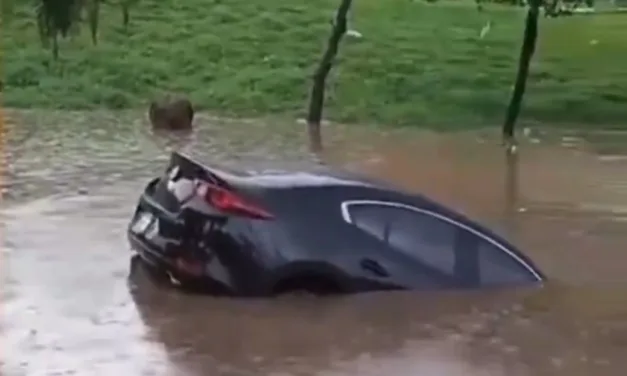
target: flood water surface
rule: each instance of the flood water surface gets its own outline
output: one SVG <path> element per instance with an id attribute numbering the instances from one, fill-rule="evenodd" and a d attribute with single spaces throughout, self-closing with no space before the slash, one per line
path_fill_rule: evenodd
<path id="1" fill-rule="evenodd" d="M 214 161 L 230 164 L 260 163 L 269 165 L 321 163 L 306 152 L 301 125 L 269 125 L 201 118 L 194 135 L 152 135 L 137 114 L 44 114 L 13 111 L 3 192 L 3 282 L 1 319 L 3 375 L 260 375 L 413 375 L 462 376 L 623 375 L 627 362 L 627 135 L 531 132 L 515 157 L 505 158 L 495 133 L 479 132 L 445 135 L 405 130 L 383 132 L 371 128 L 338 126 L 327 130 L 329 140 L 322 161 L 385 178 L 436 198 L 496 229 L 519 244 L 552 280 L 545 288 L 457 293 L 393 292 L 332 298 L 286 297 L 274 300 L 248 300 L 191 296 L 154 284 L 141 266 L 132 262 L 124 231 L 141 189 L 151 177 L 163 170 L 170 150 L 181 149 Z"/>

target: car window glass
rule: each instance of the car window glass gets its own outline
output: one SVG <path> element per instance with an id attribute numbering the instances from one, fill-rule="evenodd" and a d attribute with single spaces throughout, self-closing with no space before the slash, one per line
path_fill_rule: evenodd
<path id="1" fill-rule="evenodd" d="M 349 208 L 351 218 L 353 222 L 357 227 L 380 240 L 385 241 L 385 236 L 386 225 L 389 221 L 389 218 L 392 216 L 394 208 L 388 206 L 374 205 L 354 205 Z"/>
<path id="2" fill-rule="evenodd" d="M 482 240 L 479 245 L 479 266 L 480 280 L 482 285 L 493 285 L 514 284 L 523 283 L 536 280 L 535 276 L 523 265 L 514 258 L 492 243 Z"/>
<path id="3" fill-rule="evenodd" d="M 430 215 L 403 208 L 383 205 L 354 205 L 349 208 L 353 223 L 361 229 L 378 238 L 385 241 L 394 248 L 419 260 L 425 264 L 447 275 L 454 276 L 454 267 L 455 261 L 454 244 L 457 227 L 447 222 Z"/>
<path id="4" fill-rule="evenodd" d="M 454 267 L 455 261 L 454 244 L 457 227 L 449 223 L 427 214 L 423 214 L 405 209 L 399 209 L 390 225 L 390 233 L 388 241 L 391 246 L 418 259 L 428 265 L 448 275 L 454 275 Z"/>
<path id="5" fill-rule="evenodd" d="M 350 216 L 354 224 L 364 231 L 387 243 L 392 247 L 447 275 L 454 276 L 471 285 L 481 285 L 485 286 L 523 283 L 537 280 L 535 276 L 522 264 L 503 249 L 485 238 L 454 224 L 432 215 L 389 205 L 365 204 L 356 204 L 349 207 Z"/>

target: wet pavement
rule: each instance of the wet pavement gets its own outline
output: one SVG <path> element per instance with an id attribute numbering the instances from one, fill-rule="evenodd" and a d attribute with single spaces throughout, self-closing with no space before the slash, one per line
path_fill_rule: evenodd
<path id="1" fill-rule="evenodd" d="M 327 129 L 328 147 L 321 160 L 394 180 L 401 185 L 425 192 L 494 227 L 520 245 L 553 280 L 545 289 L 455 293 L 377 293 L 335 298 L 286 297 L 275 300 L 244 300 L 185 295 L 154 283 L 131 259 L 124 232 L 139 193 L 149 178 L 163 170 L 170 149 L 182 149 L 222 163 L 320 163 L 307 152 L 302 125 L 217 120 L 201 116 L 196 133 L 176 136 L 150 134 L 143 118 L 134 113 L 63 113 L 9 112 L 8 160 L 3 183 L 2 234 L 3 303 L 0 315 L 2 375 L 210 375 L 378 375 L 468 376 L 623 375 L 627 360 L 627 134 L 614 133 L 532 132 L 523 140 L 518 157 L 506 159 L 495 132 L 477 132 L 449 135 L 403 130 L 383 132 L 374 128 L 337 126 Z"/>

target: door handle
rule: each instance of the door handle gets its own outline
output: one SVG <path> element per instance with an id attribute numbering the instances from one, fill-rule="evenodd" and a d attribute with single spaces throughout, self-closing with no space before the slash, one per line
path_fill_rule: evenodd
<path id="1" fill-rule="evenodd" d="M 372 273 L 378 276 L 379 277 L 386 278 L 390 276 L 389 272 L 379 263 L 377 261 L 367 258 L 361 260 L 360 265 L 363 269 Z"/>

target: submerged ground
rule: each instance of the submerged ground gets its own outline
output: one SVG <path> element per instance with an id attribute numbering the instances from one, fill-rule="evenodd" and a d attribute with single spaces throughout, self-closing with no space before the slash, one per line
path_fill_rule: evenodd
<path id="1" fill-rule="evenodd" d="M 13 11 L 3 16 L 4 103 L 6 107 L 121 108 L 144 106 L 151 97 L 167 90 L 188 94 L 198 106 L 219 113 L 239 116 L 286 115 L 291 118 L 303 116 L 311 75 L 326 42 L 337 0 L 204 1 L 141 0 L 132 8 L 130 26 L 125 30 L 117 2 L 102 5 L 99 44 L 93 47 L 85 22 L 77 35 L 61 43 L 61 60 L 53 63 L 50 52 L 41 48 L 30 2 L 14 2 Z M 479 14 L 472 1 L 442 1 L 435 3 L 404 0 L 355 0 L 349 27 L 361 32 L 362 38 L 347 37 L 329 84 L 328 117 L 344 122 L 461 127 L 501 123 L 516 68 L 525 13 L 523 8 L 486 4 L 486 11 Z M 627 33 L 627 18 L 622 14 L 598 14 L 541 20 L 539 47 L 533 65 L 523 118 L 547 123 L 581 127 L 622 127 L 627 117 Z M 491 31 L 481 39 L 481 30 L 491 20 Z M 609 7 L 608 2 L 598 2 L 597 8 Z"/>
<path id="2" fill-rule="evenodd" d="M 197 132 L 187 137 L 159 136 L 149 132 L 141 113 L 9 111 L 10 137 L 2 212 L 2 296 L 0 374 L 7 376 L 89 375 L 218 376 L 302 375 L 321 376 L 417 376 L 622 376 L 627 365 L 625 354 L 627 343 L 627 253 L 627 134 L 562 132 L 533 129 L 522 143 L 518 168 L 507 168 L 496 132 L 428 133 L 408 129 L 384 132 L 372 127 L 336 126 L 329 132 L 324 161 L 389 179 L 439 199 L 502 232 L 525 250 L 551 278 L 551 284 L 539 290 L 505 290 L 444 294 L 410 293 L 369 294 L 333 299 L 286 298 L 272 301 L 219 299 L 185 295 L 156 288 L 139 269 L 132 273 L 124 231 L 142 186 L 155 174 L 161 172 L 173 147 L 224 163 L 241 164 L 250 161 L 276 166 L 285 163 L 312 163 L 301 128 L 288 124 L 226 121 L 200 116 Z"/>

